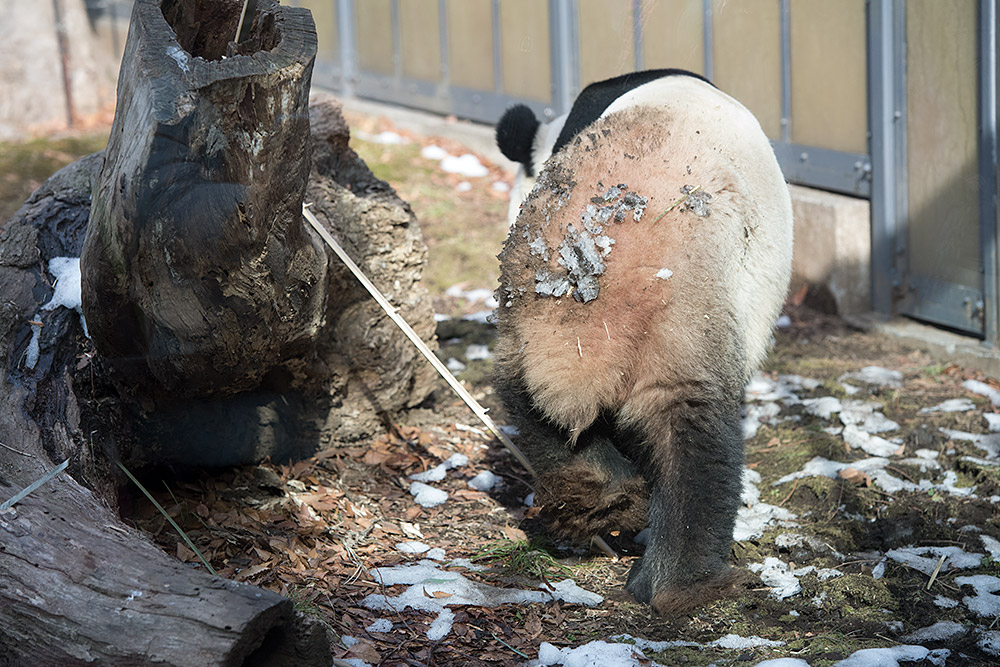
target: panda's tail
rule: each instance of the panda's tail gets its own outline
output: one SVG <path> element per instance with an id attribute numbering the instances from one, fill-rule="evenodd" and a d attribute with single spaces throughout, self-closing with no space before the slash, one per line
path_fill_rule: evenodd
<path id="1" fill-rule="evenodd" d="M 496 125 L 496 141 L 498 147 L 505 157 L 515 162 L 522 164 L 528 177 L 533 175 L 532 162 L 534 140 L 541 124 L 531 109 L 523 104 L 518 104 L 508 108 Z"/>

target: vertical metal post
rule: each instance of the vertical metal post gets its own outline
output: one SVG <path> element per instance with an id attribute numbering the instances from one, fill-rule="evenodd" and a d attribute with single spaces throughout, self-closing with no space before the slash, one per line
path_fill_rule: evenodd
<path id="1" fill-rule="evenodd" d="M 902 108 L 898 105 L 905 62 L 905 58 L 900 58 L 900 46 L 903 38 L 902 7 L 897 5 L 898 0 L 868 0 L 868 72 L 870 149 L 872 165 L 871 226 L 871 255 L 872 301 L 875 312 L 888 318 L 893 312 L 894 292 L 899 283 L 897 243 L 901 243 L 904 231 L 900 223 L 901 208 L 906 202 L 900 198 L 899 186 L 905 178 L 905 165 L 900 165 L 901 145 L 905 137 L 901 130 L 904 120 Z"/>
<path id="2" fill-rule="evenodd" d="M 998 215 L 997 192 L 998 187 L 997 148 L 997 19 L 996 0 L 980 0 L 978 17 L 979 49 L 978 95 L 979 99 L 979 135 L 980 231 L 980 247 L 983 277 L 983 293 L 984 331 L 986 343 L 995 346 L 1000 342 L 1000 314 L 997 309 L 1000 304 L 1000 276 L 998 270 Z"/>
<path id="3" fill-rule="evenodd" d="M 579 51 L 576 15 L 576 3 L 571 0 L 550 0 L 550 33 L 553 93 L 552 98 L 553 112 L 555 116 L 568 112 L 579 89 Z"/>
<path id="4" fill-rule="evenodd" d="M 492 0 L 491 5 L 491 21 L 493 44 L 493 50 L 492 54 L 493 60 L 494 86 L 494 92 L 498 95 L 502 95 L 503 89 L 502 41 L 501 18 L 499 4 L 499 0 Z"/>
<path id="5" fill-rule="evenodd" d="M 713 13 L 712 6 L 713 0 L 703 0 L 703 28 L 704 56 L 704 74 L 705 78 L 711 81 L 714 76 L 713 39 Z"/>
<path id="6" fill-rule="evenodd" d="M 440 65 L 437 85 L 438 95 L 444 97 L 447 104 L 450 99 L 449 91 L 450 85 L 450 60 L 449 45 L 448 22 L 446 0 L 438 0 L 439 45 L 440 51 Z"/>
<path id="7" fill-rule="evenodd" d="M 340 45 L 341 83 L 342 94 L 346 97 L 354 97 L 354 86 L 357 69 L 356 60 L 355 37 L 354 30 L 355 26 L 353 4 L 353 0 L 337 0 L 336 8 L 337 18 L 338 40 Z"/>
<path id="8" fill-rule="evenodd" d="M 638 71 L 645 68 L 644 60 L 643 47 L 642 14 L 642 0 L 633 0 L 632 4 L 633 20 L 634 69 Z"/>
<path id="9" fill-rule="evenodd" d="M 402 74 L 401 31 L 399 12 L 399 0 L 391 0 L 390 7 L 391 16 L 390 16 L 392 35 L 393 63 L 394 77 L 393 88 L 397 89 L 401 86 Z"/>
<path id="10" fill-rule="evenodd" d="M 791 143 L 791 124 L 792 120 L 791 83 L 790 26 L 790 0 L 779 0 L 780 25 L 781 83 L 781 140 L 785 143 Z"/>

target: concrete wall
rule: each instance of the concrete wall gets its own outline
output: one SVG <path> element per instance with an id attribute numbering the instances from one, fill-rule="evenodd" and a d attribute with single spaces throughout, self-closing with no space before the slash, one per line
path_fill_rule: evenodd
<path id="1" fill-rule="evenodd" d="M 790 184 L 795 222 L 795 245 L 791 292 L 794 293 L 805 284 L 812 286 L 825 286 L 832 296 L 839 315 L 852 315 L 871 312 L 871 238 L 870 205 L 866 200 Z"/>

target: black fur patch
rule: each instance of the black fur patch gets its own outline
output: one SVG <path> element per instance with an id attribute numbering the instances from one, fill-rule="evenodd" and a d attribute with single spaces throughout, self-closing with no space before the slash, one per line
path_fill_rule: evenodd
<path id="1" fill-rule="evenodd" d="M 586 127 L 598 119 L 605 110 L 618 98 L 637 87 L 666 76 L 689 76 L 711 83 L 701 75 L 683 69 L 669 68 L 638 71 L 601 81 L 589 84 L 576 98 L 552 151 L 553 155 L 571 141 Z"/>
<path id="2" fill-rule="evenodd" d="M 517 104 L 507 109 L 497 124 L 496 129 L 496 142 L 503 155 L 513 161 L 522 164 L 526 173 L 529 177 L 534 175 L 532 161 L 534 140 L 541 123 L 530 108 L 522 104 Z"/>

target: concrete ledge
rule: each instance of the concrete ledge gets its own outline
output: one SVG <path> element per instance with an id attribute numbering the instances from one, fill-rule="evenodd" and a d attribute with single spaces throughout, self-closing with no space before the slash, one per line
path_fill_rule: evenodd
<path id="1" fill-rule="evenodd" d="M 839 315 L 861 314 L 871 311 L 870 234 L 870 205 L 866 200 L 795 185 L 789 185 L 793 204 L 795 243 L 792 284 L 791 289 L 793 293 L 804 284 L 826 287 L 832 295 Z"/>
<path id="2" fill-rule="evenodd" d="M 1000 378 L 1000 349 L 988 346 L 976 338 L 958 334 L 901 317 L 885 320 L 871 313 L 844 318 L 848 323 L 868 331 L 894 337 L 915 347 L 925 350 L 941 363 L 954 363 L 964 367 L 980 371 L 991 377 Z"/>

